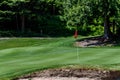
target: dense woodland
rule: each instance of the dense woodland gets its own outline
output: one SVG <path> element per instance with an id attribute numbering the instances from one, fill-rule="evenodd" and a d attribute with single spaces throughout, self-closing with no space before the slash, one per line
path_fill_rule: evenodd
<path id="1" fill-rule="evenodd" d="M 51 36 L 66 36 L 73 35 L 75 29 L 76 30 L 77 29 L 78 30 L 80 35 L 102 35 L 107 39 L 111 38 L 116 35 L 119 36 L 118 34 L 120 33 L 120 0 L 0 0 L 0 36 L 2 37 L 9 36 L 13 37 L 15 36 L 19 37 L 24 36 L 46 36 L 44 37 Z"/>

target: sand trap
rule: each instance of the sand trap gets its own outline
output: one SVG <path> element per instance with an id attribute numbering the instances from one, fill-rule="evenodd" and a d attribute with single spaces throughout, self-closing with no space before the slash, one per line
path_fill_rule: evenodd
<path id="1" fill-rule="evenodd" d="M 96 79 L 84 78 L 71 77 L 45 77 L 47 78 L 43 77 L 34 77 L 36 78 L 24 79 L 18 79 L 21 80 L 98 80 Z"/>
<path id="2" fill-rule="evenodd" d="M 19 77 L 13 80 L 120 80 L 120 71 L 111 71 L 107 70 L 95 69 L 81 68 L 83 69 L 79 68 L 60 68 L 56 69 L 51 69 L 40 71 L 35 72 L 24 75 Z"/>

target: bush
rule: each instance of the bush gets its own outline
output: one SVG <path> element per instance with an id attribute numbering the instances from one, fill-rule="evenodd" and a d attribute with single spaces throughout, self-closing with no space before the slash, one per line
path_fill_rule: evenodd
<path id="1" fill-rule="evenodd" d="M 95 35 L 102 35 L 104 32 L 104 27 L 100 25 L 98 26 L 90 25 L 92 26 L 89 26 L 91 33 L 89 34 L 94 36 Z"/>
<path id="2" fill-rule="evenodd" d="M 13 37 L 12 31 L 0 31 L 0 37 Z"/>

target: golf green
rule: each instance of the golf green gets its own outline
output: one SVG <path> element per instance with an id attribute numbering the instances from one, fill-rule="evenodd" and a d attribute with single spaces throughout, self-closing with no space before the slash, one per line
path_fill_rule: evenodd
<path id="1" fill-rule="evenodd" d="M 67 38 L 48 38 L 44 39 L 34 38 L 19 38 L 3 40 L 0 41 L 0 78 L 13 78 L 20 75 L 27 74 L 27 73 L 39 70 L 46 69 L 52 67 L 56 67 L 66 65 L 77 65 L 89 67 L 89 66 L 94 67 L 100 67 L 109 69 L 113 69 L 120 70 L 120 51 L 119 47 L 103 48 L 78 48 L 73 46 L 74 41 L 76 41 L 73 38 L 69 37 Z"/>

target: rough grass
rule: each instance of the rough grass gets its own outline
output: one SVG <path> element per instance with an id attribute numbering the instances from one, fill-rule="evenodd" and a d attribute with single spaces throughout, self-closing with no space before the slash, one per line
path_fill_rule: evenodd
<path id="1" fill-rule="evenodd" d="M 74 41 L 74 39 L 70 37 L 66 38 L 61 38 L 45 39 L 41 39 L 25 38 L 19 39 L 21 38 L 15 39 L 1 40 L 0 43 L 0 78 L 13 78 L 17 76 L 25 74 L 33 71 L 40 70 L 52 67 L 56 67 L 64 65 L 70 65 L 68 64 L 75 65 L 87 66 L 96 67 L 100 67 L 109 69 L 113 69 L 120 70 L 120 51 L 119 47 L 117 48 L 77 48 L 72 45 Z"/>

